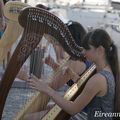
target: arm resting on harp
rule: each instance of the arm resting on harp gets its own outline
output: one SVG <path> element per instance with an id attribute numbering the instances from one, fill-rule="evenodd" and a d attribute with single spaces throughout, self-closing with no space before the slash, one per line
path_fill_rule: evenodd
<path id="1" fill-rule="evenodd" d="M 37 79 L 37 78 L 33 76 L 33 79 L 29 81 L 28 81 L 30 86 L 34 89 L 47 93 L 55 102 L 57 104 L 65 111 L 71 115 L 73 115 L 79 112 L 92 100 L 94 96 L 98 95 L 99 92 L 100 94 L 103 84 L 101 81 L 102 80 L 97 80 L 98 78 L 98 76 L 94 76 L 89 79 L 85 86 L 85 87 L 82 92 L 75 100 L 76 101 L 70 101 L 66 100 L 62 97 L 60 96 L 58 92 L 55 91 L 50 87 L 42 81 Z"/>
<path id="2" fill-rule="evenodd" d="M 80 75 L 85 71 L 86 67 L 85 63 L 81 61 L 77 61 L 69 60 L 65 66 L 64 64 L 64 66 L 59 73 L 54 76 L 52 82 L 51 81 L 50 86 L 54 89 L 59 89 L 61 87 L 71 79 L 74 81 L 72 82 L 76 82 L 78 80 L 79 76 Z M 44 61 L 46 64 L 52 67 L 54 71 L 60 67 L 60 65 L 54 61 L 51 57 L 52 56 L 48 56 Z"/>
<path id="3" fill-rule="evenodd" d="M 54 76 L 52 82 L 48 83 L 50 84 L 48 85 L 54 89 L 58 89 L 64 85 L 65 84 L 71 79 L 75 82 L 78 80 L 79 76 L 78 74 L 74 72 L 68 67 L 63 67 L 63 68 L 58 74 Z"/>
<path id="4" fill-rule="evenodd" d="M 55 62 L 53 58 L 49 55 L 49 56 L 44 59 L 43 62 L 48 65 L 55 71 L 61 66 L 56 62 Z"/>

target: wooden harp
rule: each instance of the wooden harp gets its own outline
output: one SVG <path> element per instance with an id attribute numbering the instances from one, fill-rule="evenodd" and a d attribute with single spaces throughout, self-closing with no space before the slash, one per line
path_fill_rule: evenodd
<path id="1" fill-rule="evenodd" d="M 64 95 L 64 98 L 67 100 L 72 100 L 72 101 L 76 99 L 79 94 L 80 94 L 86 83 L 88 79 L 94 72 L 96 68 L 96 67 L 93 63 L 89 69 L 85 71 L 79 79 L 77 83 L 75 83 L 68 89 Z M 40 118 L 40 120 L 68 120 L 70 117 L 70 115 L 64 111 L 63 111 L 57 104 L 53 106 L 45 115 Z"/>
<path id="2" fill-rule="evenodd" d="M 19 25 L 18 20 L 18 16 L 22 8 L 23 9 L 25 7 L 29 6 L 28 5 L 24 3 L 16 1 L 10 1 L 6 3 L 4 7 L 4 14 L 7 19 L 8 19 L 7 24 L 7 26 L 3 35 L 1 39 L 0 40 L 0 63 L 2 63 L 4 59 L 6 59 L 8 52 L 11 48 L 13 44 L 18 38 L 22 32 L 23 30 L 23 28 Z"/>
<path id="3" fill-rule="evenodd" d="M 20 25 L 24 28 L 23 34 L 21 40 L 15 50 L 11 58 L 4 74 L 1 81 L 0 86 L 0 120 L 2 117 L 3 110 L 8 93 L 14 80 L 16 76 L 23 64 L 31 53 L 32 51 L 37 45 L 40 41 L 44 33 L 49 34 L 52 36 L 54 36 L 61 44 L 65 50 L 66 51 L 72 56 L 79 59 L 81 58 L 81 52 L 82 48 L 75 44 L 75 43 L 68 29 L 60 19 L 47 11 L 39 8 L 30 7 L 26 8 L 22 11 L 21 12 L 19 16 L 19 21 Z"/>

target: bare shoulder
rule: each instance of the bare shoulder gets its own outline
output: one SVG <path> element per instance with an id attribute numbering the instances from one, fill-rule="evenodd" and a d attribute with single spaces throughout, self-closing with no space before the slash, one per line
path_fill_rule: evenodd
<path id="1" fill-rule="evenodd" d="M 106 85 L 106 78 L 102 75 L 98 73 L 94 75 L 93 75 L 88 81 L 85 86 L 85 91 L 89 91 L 94 92 L 97 94 L 97 93 L 102 92 L 100 91 L 104 88 L 102 87 Z"/>
<path id="2" fill-rule="evenodd" d="M 100 82 L 103 81 L 105 81 L 104 75 L 103 77 L 102 75 L 98 73 L 94 75 L 87 81 L 87 82 L 82 92 L 76 100 L 76 104 L 78 100 L 79 103 L 81 103 L 81 105 L 87 105 L 95 96 L 99 96 L 102 95 L 100 96 L 104 95 L 103 90 L 104 92 L 104 88 L 102 87 L 104 82 Z M 80 101 L 82 102 L 79 102 Z"/>
<path id="3" fill-rule="evenodd" d="M 106 79 L 103 75 L 99 74 L 101 73 L 97 73 L 91 77 L 88 81 L 87 84 L 91 84 L 95 85 L 93 84 L 98 85 L 96 84 L 100 85 L 100 83 L 102 83 L 107 80 Z"/>
<path id="4" fill-rule="evenodd" d="M 105 78 L 102 74 L 98 73 L 95 74 L 91 77 L 89 81 L 91 82 L 100 83 L 102 81 L 100 80 L 105 80 Z"/>

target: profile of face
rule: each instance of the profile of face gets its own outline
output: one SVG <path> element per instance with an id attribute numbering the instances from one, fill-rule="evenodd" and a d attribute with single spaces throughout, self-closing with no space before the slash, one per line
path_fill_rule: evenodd
<path id="1" fill-rule="evenodd" d="M 112 43 L 112 41 L 109 35 L 105 30 L 101 29 L 96 29 L 92 31 L 88 33 L 87 33 L 82 41 L 82 45 L 84 49 L 84 52 L 83 52 L 86 58 L 92 60 L 93 62 L 99 60 L 100 58 L 102 59 L 106 59 L 106 60 L 110 59 L 108 58 L 110 55 L 112 51 L 110 50 Z"/>
<path id="2" fill-rule="evenodd" d="M 98 52 L 97 48 L 96 48 L 93 46 L 91 44 L 89 49 L 83 49 L 83 51 L 82 52 L 85 58 L 91 61 L 94 61 L 94 58 L 97 54 L 97 50 Z"/>

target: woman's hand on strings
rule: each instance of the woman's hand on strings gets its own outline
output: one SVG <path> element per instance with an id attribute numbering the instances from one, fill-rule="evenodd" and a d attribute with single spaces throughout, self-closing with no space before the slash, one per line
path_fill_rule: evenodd
<path id="1" fill-rule="evenodd" d="M 63 76 L 68 78 L 69 79 L 75 80 L 76 82 L 76 79 L 80 76 L 76 75 L 78 74 L 74 72 L 70 67 L 67 66 L 63 67 L 62 72 L 62 74 Z"/>
<path id="2" fill-rule="evenodd" d="M 52 67 L 54 71 L 55 70 L 59 67 L 59 64 L 56 63 L 53 58 L 49 55 L 44 59 L 43 58 L 43 62 L 48 65 Z"/>
<path id="3" fill-rule="evenodd" d="M 28 83 L 30 87 L 31 88 L 39 91 L 46 92 L 46 89 L 50 88 L 49 87 L 49 85 L 42 80 L 37 78 L 36 76 L 32 75 L 31 74 L 31 78 L 27 80 Z"/>
<path id="4" fill-rule="evenodd" d="M 55 62 L 51 56 L 49 54 L 44 60 L 45 64 L 46 64 L 50 66 L 53 66 L 51 65 L 55 63 Z"/>

